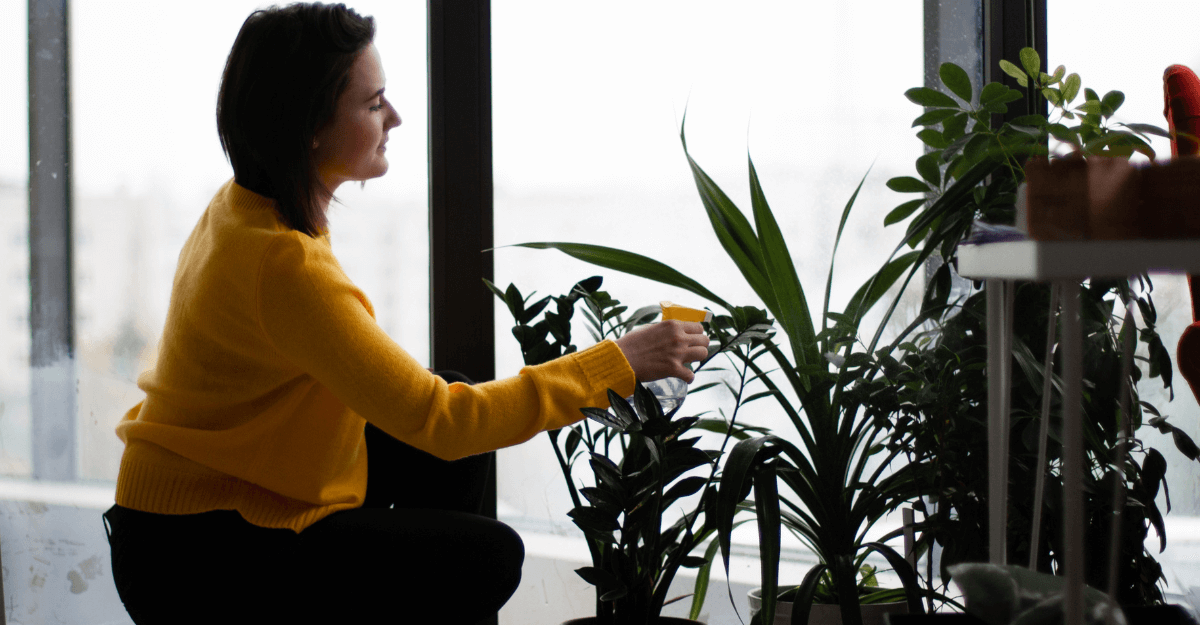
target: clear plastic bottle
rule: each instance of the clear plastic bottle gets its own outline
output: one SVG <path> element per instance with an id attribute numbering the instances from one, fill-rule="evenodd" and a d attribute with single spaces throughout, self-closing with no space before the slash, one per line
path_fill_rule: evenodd
<path id="1" fill-rule="evenodd" d="M 668 414 L 682 404 L 688 391 L 688 384 L 681 379 L 673 377 L 669 377 L 658 380 L 641 383 L 645 388 L 653 393 L 662 407 L 664 414 Z M 708 311 L 684 307 L 668 301 L 661 301 L 662 321 L 675 320 L 699 322 L 707 322 L 711 320 L 713 314 Z"/>

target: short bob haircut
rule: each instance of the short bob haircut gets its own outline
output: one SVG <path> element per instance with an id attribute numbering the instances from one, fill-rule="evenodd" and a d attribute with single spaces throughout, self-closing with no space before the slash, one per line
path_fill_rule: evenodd
<path id="1" fill-rule="evenodd" d="M 297 3 L 281 8 L 277 6 L 253 12 L 242 25 L 227 60 L 219 90 L 216 116 L 221 145 L 231 163 L 237 184 L 275 200 L 280 219 L 289 227 L 315 238 L 327 232 L 327 220 L 320 199 L 331 195 L 331 190 L 322 188 L 311 153 L 316 132 L 332 119 L 338 99 L 348 85 L 354 60 L 373 40 L 376 28 L 372 17 L 363 17 L 343 4 Z"/>

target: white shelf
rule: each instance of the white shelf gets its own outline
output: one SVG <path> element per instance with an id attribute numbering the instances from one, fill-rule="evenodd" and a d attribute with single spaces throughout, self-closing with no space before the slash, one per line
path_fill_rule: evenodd
<path id="1" fill-rule="evenodd" d="M 1200 274 L 1200 239 L 1188 240 L 1060 241 L 1016 241 L 961 245 L 957 250 L 959 276 L 975 279 L 998 279 L 1044 281 L 1066 278 L 1101 277 L 1123 277 L 1147 272 Z"/>

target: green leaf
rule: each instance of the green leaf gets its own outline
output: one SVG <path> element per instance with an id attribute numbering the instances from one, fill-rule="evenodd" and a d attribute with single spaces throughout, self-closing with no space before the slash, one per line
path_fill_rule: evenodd
<path id="1" fill-rule="evenodd" d="M 1052 76 L 1052 80 L 1051 84 L 1055 84 L 1061 80 L 1065 74 L 1065 65 L 1059 65 L 1055 70 Z"/>
<path id="2" fill-rule="evenodd" d="M 754 479 L 755 506 L 759 533 L 760 563 L 761 580 L 764 598 L 761 613 L 763 623 L 774 623 L 775 601 L 768 600 L 777 597 L 781 535 L 780 505 L 775 466 L 772 461 L 759 466 Z"/>
<path id="3" fill-rule="evenodd" d="M 598 266 L 659 282 L 666 285 L 679 287 L 728 309 L 733 309 L 730 304 L 695 281 L 663 263 L 638 254 L 617 249 L 588 244 L 560 242 L 530 242 L 504 247 L 521 247 L 533 249 L 556 249 L 570 256 Z"/>
<path id="4" fill-rule="evenodd" d="M 704 556 L 706 563 L 698 569 L 692 604 L 688 617 L 696 621 L 699 617 L 706 597 L 710 576 L 712 563 L 715 559 L 716 551 L 720 546 L 719 540 L 712 540 L 706 550 Z"/>
<path id="5" fill-rule="evenodd" d="M 776 308 L 771 311 L 790 340 L 793 353 L 799 364 L 817 363 L 820 357 L 811 316 L 804 291 L 782 233 L 765 199 L 752 159 L 748 159 L 753 214 L 761 248 L 762 260 L 774 297 Z"/>
<path id="6" fill-rule="evenodd" d="M 913 88 L 905 91 L 905 96 L 913 103 L 923 106 L 937 108 L 952 108 L 956 109 L 960 108 L 959 104 L 949 96 L 936 90 L 928 88 Z"/>
<path id="7" fill-rule="evenodd" d="M 505 294 L 505 301 L 509 304 L 510 312 L 515 319 L 520 320 L 524 309 L 524 301 L 520 292 L 515 285 L 510 283 Z"/>
<path id="8" fill-rule="evenodd" d="M 900 205 L 888 213 L 884 221 L 885 227 L 900 222 L 908 217 L 925 203 L 925 199 L 918 199 L 906 202 Z"/>
<path id="9" fill-rule="evenodd" d="M 587 417 L 604 425 L 623 432 L 630 424 L 615 417 L 607 411 L 594 407 L 585 407 L 580 409 Z"/>
<path id="10" fill-rule="evenodd" d="M 953 109 L 935 109 L 923 114 L 914 120 L 912 127 L 923 126 L 929 126 L 934 125 L 961 113 Z"/>
<path id="11" fill-rule="evenodd" d="M 1081 84 L 1081 77 L 1077 74 L 1072 72 L 1066 79 L 1062 88 L 1062 106 L 1065 107 L 1077 97 Z"/>
<path id="12" fill-rule="evenodd" d="M 881 542 L 874 542 L 863 545 L 868 549 L 873 550 L 885 557 L 893 570 L 900 578 L 906 594 L 910 614 L 924 614 L 924 608 L 921 600 L 922 590 L 916 573 L 906 559 L 892 548 Z"/>
<path id="13" fill-rule="evenodd" d="M 917 133 L 917 137 L 926 144 L 936 149 L 943 149 L 949 145 L 949 142 L 944 138 L 943 134 L 936 130 L 927 128 Z"/>
<path id="14" fill-rule="evenodd" d="M 902 193 L 923 193 L 932 191 L 927 184 L 913 177 L 904 176 L 902 177 L 896 177 L 888 180 L 886 186 L 891 190 Z"/>
<path id="15" fill-rule="evenodd" d="M 979 134 L 972 137 L 967 143 L 963 150 L 964 156 L 969 160 L 973 162 L 982 159 L 992 138 L 987 135 Z"/>
<path id="16" fill-rule="evenodd" d="M 939 69 L 939 76 L 943 84 L 952 92 L 967 103 L 971 103 L 973 94 L 970 79 L 966 71 L 954 63 L 947 62 L 942 64 Z"/>
<path id="17" fill-rule="evenodd" d="M 1086 101 L 1100 101 L 1100 98 L 1095 91 L 1090 88 L 1085 88 L 1084 91 Z"/>
<path id="18" fill-rule="evenodd" d="M 1110 117 L 1120 108 L 1126 98 L 1123 93 L 1119 91 L 1113 90 L 1105 94 L 1101 101 L 1104 110 L 1103 115 L 1106 117 Z"/>
<path id="19" fill-rule="evenodd" d="M 1056 106 L 1061 106 L 1061 92 L 1056 88 L 1048 87 L 1042 89 L 1042 94 L 1048 102 Z"/>
<path id="20" fill-rule="evenodd" d="M 1078 139 L 1073 130 L 1064 125 L 1056 122 L 1048 127 L 1050 134 L 1060 141 L 1067 143 L 1076 143 Z"/>
<path id="21" fill-rule="evenodd" d="M 1121 122 L 1116 125 L 1126 127 L 1133 131 L 1143 135 L 1152 135 L 1170 139 L 1169 132 L 1155 125 L 1142 123 L 1134 123 L 1126 124 Z"/>
<path id="22" fill-rule="evenodd" d="M 950 165 L 947 171 L 947 177 L 957 177 L 955 173 L 955 163 L 951 160 L 955 154 L 962 150 L 962 149 L 969 140 L 977 135 L 973 133 L 969 133 L 961 136 L 943 150 L 942 155 L 943 160 L 949 161 Z"/>
<path id="23" fill-rule="evenodd" d="M 999 65 L 1002 71 L 1015 79 L 1021 87 L 1028 87 L 1028 82 L 1027 75 L 1019 68 L 1014 64 L 1006 60 L 999 60 Z M 993 84 L 1000 84 L 998 83 L 990 83 Z"/>
<path id="24" fill-rule="evenodd" d="M 616 588 L 622 585 L 618 578 L 608 571 L 595 567 L 583 567 L 574 571 L 587 582 L 604 590 Z"/>
<path id="25" fill-rule="evenodd" d="M 920 176 L 934 188 L 940 187 L 941 183 L 941 173 L 939 167 L 941 163 L 939 152 L 931 152 L 916 159 L 916 168 Z"/>
<path id="26" fill-rule="evenodd" d="M 757 236 L 745 216 L 688 153 L 685 135 L 681 126 L 680 138 L 699 193 L 714 232 L 722 246 L 748 283 L 770 311 L 774 312 L 777 308 L 773 291 L 767 277 Z M 729 305 L 721 304 L 728 309 Z"/>
<path id="27" fill-rule="evenodd" d="M 980 105 L 985 105 L 990 102 L 998 99 L 1013 90 L 1003 84 L 994 82 L 987 84 L 981 92 L 979 101 Z"/>
<path id="28" fill-rule="evenodd" d="M 854 319 L 856 324 L 862 318 L 895 283 L 920 257 L 920 252 L 909 252 L 890 261 L 858 289 L 851 298 L 844 313 Z"/>
<path id="29" fill-rule="evenodd" d="M 1037 52 L 1031 46 L 1020 49 L 1019 56 L 1022 66 L 1028 75 L 1032 77 L 1040 74 L 1041 59 Z"/>
<path id="30" fill-rule="evenodd" d="M 1075 110 L 1085 114 L 1098 115 L 1102 114 L 1103 108 L 1102 103 L 1097 100 L 1087 100 L 1075 109 Z"/>
<path id="31" fill-rule="evenodd" d="M 955 141 L 961 137 L 966 130 L 969 119 L 968 113 L 959 113 L 943 123 L 943 130 L 942 134 L 947 144 Z M 945 146 L 939 148 L 938 146 L 931 146 L 937 149 L 944 149 Z"/>

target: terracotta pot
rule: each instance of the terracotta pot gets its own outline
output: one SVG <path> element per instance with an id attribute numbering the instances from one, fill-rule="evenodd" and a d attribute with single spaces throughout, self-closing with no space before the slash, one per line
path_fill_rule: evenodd
<path id="1" fill-rule="evenodd" d="M 703 622 L 684 618 L 660 616 L 656 625 L 706 625 Z M 572 619 L 564 622 L 562 625 L 599 625 L 599 620 L 595 617 L 586 617 L 584 618 Z"/>
<path id="2" fill-rule="evenodd" d="M 1034 158 L 1025 165 L 1027 212 L 1026 220 L 1030 237 L 1037 240 L 1082 240 L 1089 238 L 1088 163 L 1080 158 L 1067 158 L 1048 161 L 1044 158 Z"/>
<path id="3" fill-rule="evenodd" d="M 877 604 L 865 604 L 861 606 L 863 625 L 885 625 L 885 614 L 905 614 L 909 611 L 907 602 L 890 602 Z M 814 604 L 810 612 L 809 621 L 810 625 L 842 625 L 840 605 L 820 604 Z M 793 603 L 781 601 L 776 603 L 776 611 L 774 625 L 790 625 Z M 757 588 L 749 592 L 749 600 L 752 617 L 761 609 L 761 589 Z"/>
<path id="4" fill-rule="evenodd" d="M 1088 161 L 1087 170 L 1089 214 L 1088 232 L 1090 238 L 1100 240 L 1122 240 L 1142 238 L 1144 234 L 1140 227 L 1143 220 L 1140 215 L 1141 170 L 1131 165 L 1127 159 L 1115 157 L 1097 157 Z"/>

